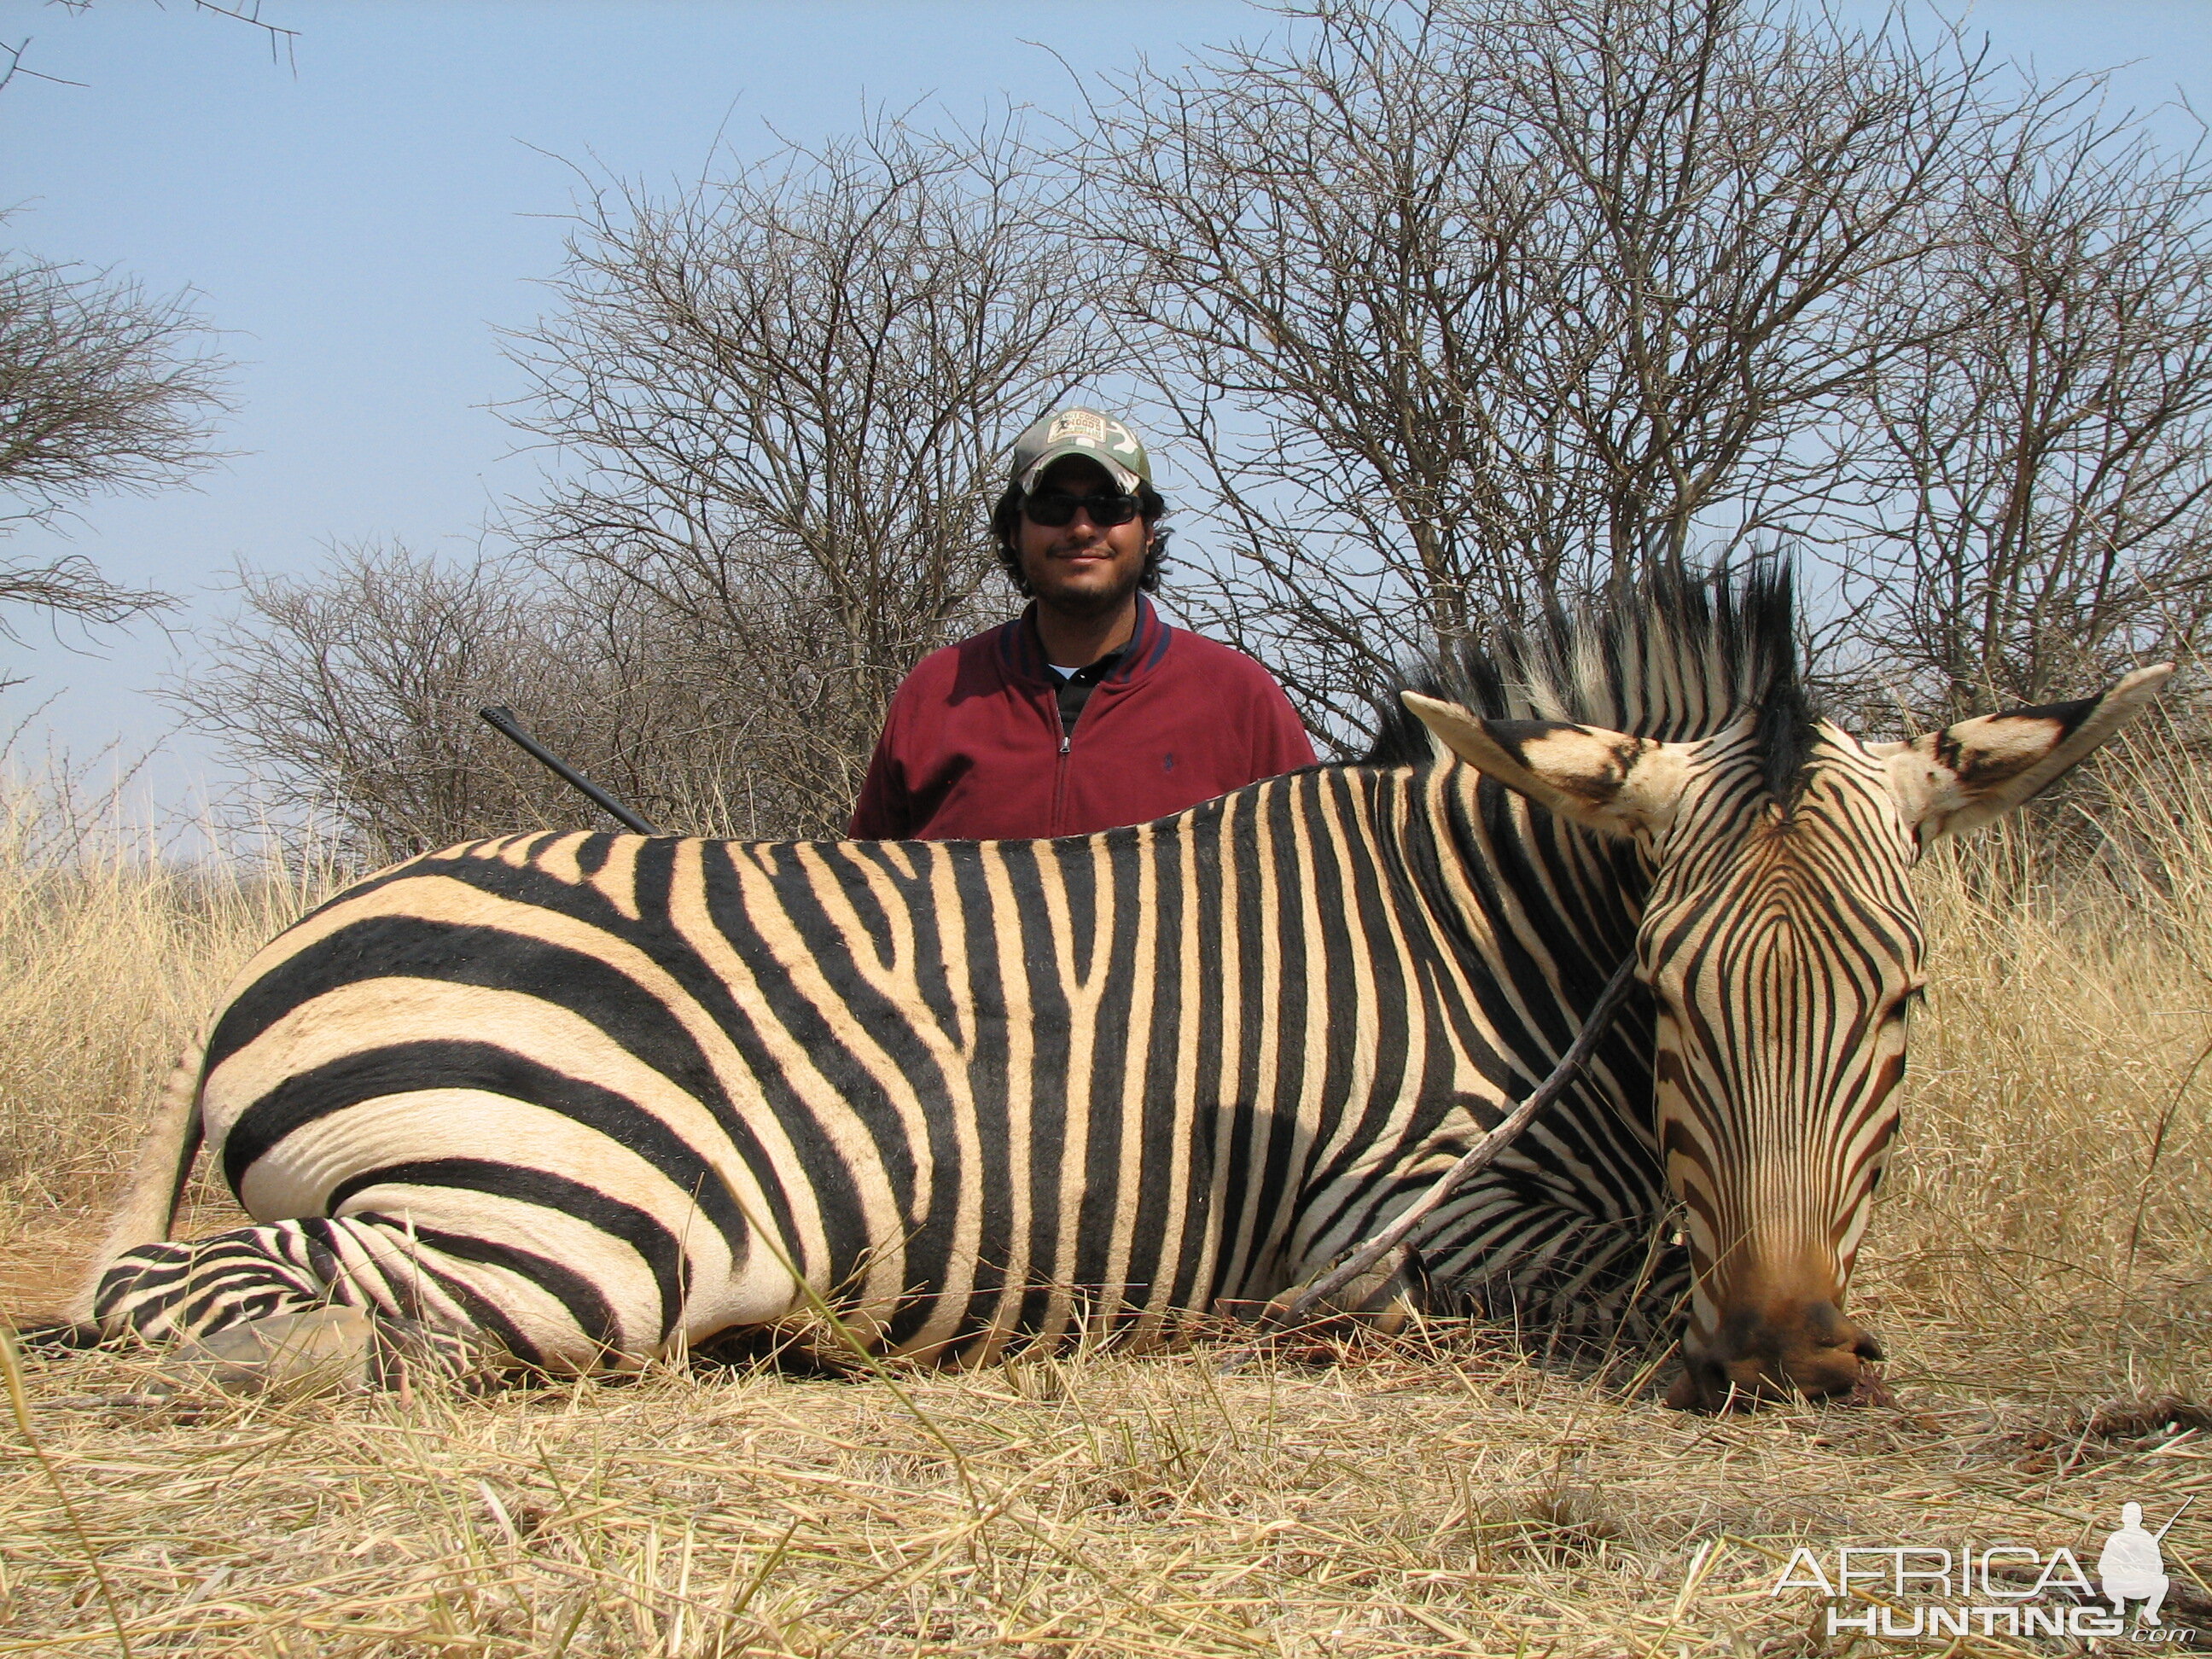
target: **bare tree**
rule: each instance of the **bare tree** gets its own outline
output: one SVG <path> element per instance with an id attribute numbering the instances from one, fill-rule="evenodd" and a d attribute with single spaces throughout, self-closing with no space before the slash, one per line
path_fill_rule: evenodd
<path id="1" fill-rule="evenodd" d="M 0 533 L 24 525 L 51 526 L 83 499 L 100 490 L 148 491 L 176 483 L 211 460 L 215 418 L 226 409 L 221 394 L 226 368 L 207 349 L 205 325 L 180 299 L 150 299 L 135 282 L 20 256 L 0 269 L 0 492 L 13 500 L 13 511 L 0 509 Z M 0 562 L 0 601 L 26 603 L 96 622 L 116 622 L 166 602 L 161 594 L 117 586 L 80 556 L 40 562 Z"/>
<path id="2" fill-rule="evenodd" d="M 2090 87 L 2072 86 L 2036 98 L 1982 139 L 1963 181 L 1954 222 L 1913 279 L 1921 301 L 1950 319 L 1934 349 L 1894 364 L 1868 389 L 1864 465 L 1878 485 L 1877 507 L 1838 536 L 1838 556 L 1862 597 L 1854 644 L 1893 699 L 1936 725 L 1996 704 L 2052 701 L 2146 659 L 2197 654 L 2212 617 L 2212 177 L 2201 154 L 2160 155 L 2131 120 L 2098 114 Z"/>
<path id="3" fill-rule="evenodd" d="M 700 668 L 701 655 L 666 615 L 639 610 L 629 589 L 583 597 L 547 585 L 534 566 L 518 555 L 441 562 L 399 547 L 372 544 L 337 548 L 325 568 L 310 577 L 241 572 L 239 611 L 204 634 L 194 672 L 171 682 L 166 694 L 252 779 L 248 811 L 332 830 L 356 860 L 376 864 L 476 836 L 598 823 L 593 809 L 481 723 L 476 712 L 486 703 L 510 704 L 554 750 L 672 829 L 756 836 L 790 811 L 790 804 L 763 799 L 733 774 L 754 717 L 733 688 Z"/>
<path id="4" fill-rule="evenodd" d="M 329 569 L 313 580 L 241 571 L 235 583 L 243 608 L 200 640 L 202 664 L 172 684 L 168 694 L 254 778 L 256 805 L 283 820 L 305 818 L 335 825 L 356 855 L 378 862 L 493 827 L 526 828 L 549 822 L 545 790 L 473 732 L 473 707 L 537 682 L 558 649 L 545 620 L 529 606 L 531 587 L 489 562 L 447 571 L 399 548 L 366 546 L 337 550 Z"/>
<path id="5" fill-rule="evenodd" d="M 839 834 L 891 692 L 917 657 L 1002 611 L 984 526 L 1010 434 L 1078 380 L 1115 366 L 1096 318 L 1091 263 L 1081 245 L 1038 232 L 1042 190 L 1006 131 L 947 143 L 884 119 L 859 137 L 801 150 L 665 202 L 629 188 L 594 192 L 557 283 L 560 310 L 515 343 L 532 392 L 513 418 L 559 451 L 544 499 L 516 515 L 514 532 L 549 574 L 579 595 L 627 592 L 626 615 L 659 617 L 758 712 L 739 771 L 789 807 L 791 832 Z"/>
<path id="6" fill-rule="evenodd" d="M 1159 396 L 1206 464 L 1227 539 L 1208 580 L 1185 580 L 1185 599 L 1279 667 L 1315 726 L 1356 743 L 1395 663 L 1569 593 L 1619 580 L 1644 559 L 1791 526 L 1825 501 L 1842 478 L 1817 436 L 1889 366 L 1926 347 L 1917 313 L 1886 304 L 1883 281 L 1918 256 L 1988 75 L 1972 58 L 1746 0 L 1321 0 L 1280 9 L 1294 27 L 1283 42 L 1227 50 L 1182 76 L 1138 76 L 1098 117 L 1088 215 L 1129 265 L 1129 323 L 1158 343 Z"/>

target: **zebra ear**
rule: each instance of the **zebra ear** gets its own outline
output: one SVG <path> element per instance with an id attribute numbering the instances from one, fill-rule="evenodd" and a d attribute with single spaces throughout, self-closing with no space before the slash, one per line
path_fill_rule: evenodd
<path id="1" fill-rule="evenodd" d="M 1407 691 L 1401 699 L 1438 741 L 1468 764 L 1564 818 L 1609 836 L 1626 836 L 1657 829 L 1670 817 L 1684 781 L 1684 764 L 1676 745 L 1605 729 L 1558 722 L 1505 720 L 1481 718 L 1462 706 Z"/>
<path id="2" fill-rule="evenodd" d="M 2094 699 L 2025 708 L 1963 721 L 1908 742 L 1869 744 L 1868 753 L 1886 762 L 1900 812 L 1923 847 L 1943 835 L 1966 834 L 2023 804 L 2090 754 L 2143 708 L 2174 671 L 2171 663 L 2135 671 Z"/>

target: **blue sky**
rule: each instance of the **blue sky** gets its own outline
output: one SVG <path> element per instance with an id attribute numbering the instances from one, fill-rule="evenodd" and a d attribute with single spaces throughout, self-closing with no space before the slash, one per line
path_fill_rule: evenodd
<path id="1" fill-rule="evenodd" d="M 212 586 L 239 559 L 262 568 L 311 569 L 331 544 L 382 538 L 465 550 L 495 500 L 528 489 L 536 465 L 489 407 L 515 388 L 495 333 L 537 316 L 578 179 L 571 166 L 671 186 L 700 171 L 718 143 L 737 158 L 853 127 L 867 106 L 927 101 L 971 119 L 1006 99 L 1056 111 L 1075 101 L 1063 58 L 1080 72 L 1182 58 L 1184 46 L 1261 31 L 1267 18 L 1229 0 L 1097 6 L 824 0 L 808 4 L 355 0 L 264 0 L 265 15 L 299 31 L 295 65 L 274 64 L 258 33 L 174 1 L 106 0 L 79 15 L 40 0 L 0 0 L 0 42 L 30 42 L 26 63 L 81 87 L 21 78 L 0 94 L 0 203 L 15 208 L 4 234 L 15 249 L 128 271 L 160 293 L 190 288 L 241 366 L 224 446 L 240 453 L 187 491 L 93 501 L 67 542 L 125 583 L 168 588 L 191 601 L 171 626 L 55 641 L 30 617 L 0 659 L 29 682 L 0 696 L 0 726 L 27 723 L 18 751 L 54 740 L 82 757 L 117 738 L 127 751 L 161 750 L 149 775 L 163 802 L 183 802 L 210 759 L 148 693 L 164 672 L 190 672 L 192 620 L 224 605 Z M 2148 106 L 2185 98 L 2212 117 L 2212 0 L 1984 0 L 1969 16 L 2002 56 L 2033 59 L 2046 72 L 2116 66 L 2118 100 Z M 5 550 L 15 557 L 45 554 L 46 540 L 22 534 Z"/>

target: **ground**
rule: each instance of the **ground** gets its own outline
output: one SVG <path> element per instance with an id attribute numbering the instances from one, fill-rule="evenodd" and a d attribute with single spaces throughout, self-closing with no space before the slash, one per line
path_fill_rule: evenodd
<path id="1" fill-rule="evenodd" d="M 228 1654 L 1219 1655 L 2014 1653 L 2097 1650 L 2081 1642 L 1973 1638 L 1954 1644 L 1829 1638 L 1817 1588 L 1773 1589 L 1796 1547 L 2011 1543 L 2073 1552 L 2089 1571 L 2124 1501 L 2143 1502 L 2154 1528 L 2197 1495 L 2168 1540 L 2170 1629 L 2212 1643 L 2212 1413 L 2181 1395 L 2095 1401 L 2031 1373 L 1993 1389 L 1971 1342 L 1937 1328 L 1895 1343 L 1894 1405 L 1785 1409 L 1715 1419 L 1667 1411 L 1628 1367 L 1578 1376 L 1533 1364 L 1509 1334 L 1450 1322 L 1401 1336 L 1303 1345 L 1224 1374 L 1226 1341 L 1173 1354 L 1035 1357 L 983 1372 L 795 1376 L 702 1361 L 625 1381 L 522 1389 L 478 1400 L 436 1390 L 295 1402 L 148 1397 L 145 1361 L 107 1354 L 22 1362 L 32 1441 L 11 1435 L 0 1461 L 0 1654 L 122 1651 Z"/>

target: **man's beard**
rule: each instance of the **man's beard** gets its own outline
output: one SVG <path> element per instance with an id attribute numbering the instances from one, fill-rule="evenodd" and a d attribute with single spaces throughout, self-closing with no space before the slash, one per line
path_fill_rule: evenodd
<path id="1" fill-rule="evenodd" d="M 1042 606 L 1066 617 L 1091 620 L 1115 613 L 1127 605 L 1141 586 L 1145 568 L 1140 562 L 1126 578 L 1110 588 L 1099 592 L 1060 592 L 1048 599 L 1032 587 L 1032 594 Z"/>

